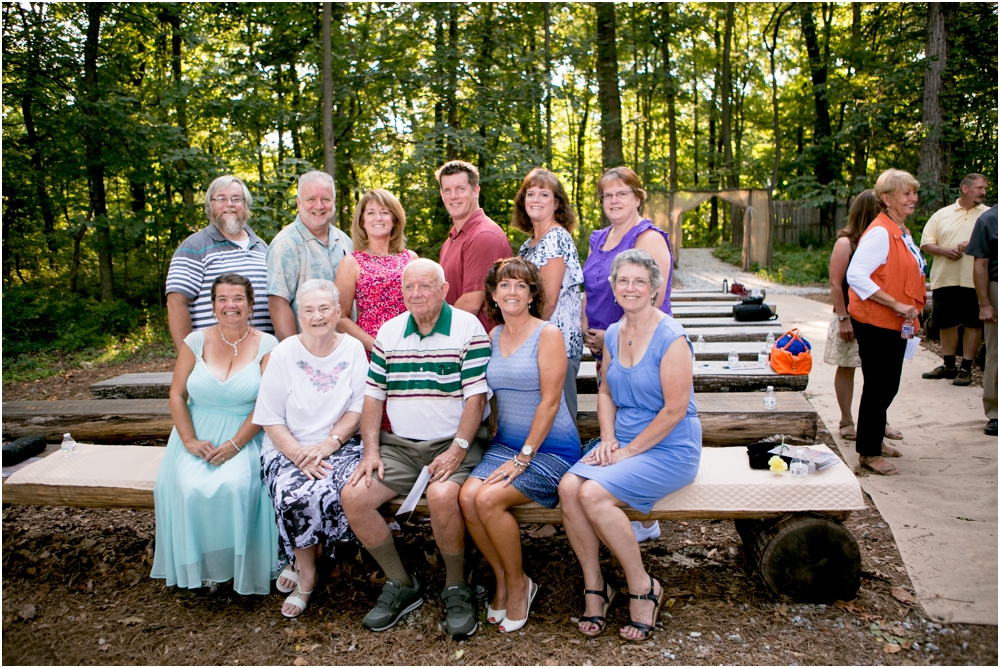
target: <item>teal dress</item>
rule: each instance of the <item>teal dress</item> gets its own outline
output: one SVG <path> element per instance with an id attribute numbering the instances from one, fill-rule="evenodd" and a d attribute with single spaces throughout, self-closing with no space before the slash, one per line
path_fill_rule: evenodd
<path id="1" fill-rule="evenodd" d="M 233 590 L 242 595 L 270 593 L 270 582 L 278 576 L 274 568 L 278 558 L 278 534 L 272 504 L 262 481 L 260 460 L 262 432 L 258 433 L 235 457 L 220 466 L 213 466 L 187 451 L 174 427 L 154 487 L 156 527 L 155 553 L 151 577 L 166 580 L 166 585 L 192 588 L 233 580 Z M 261 380 L 260 359 L 279 343 L 271 334 L 263 334 L 255 360 L 223 383 L 214 377 L 202 357 L 204 338 L 202 331 L 196 331 L 185 337 L 185 343 L 194 353 L 196 362 L 187 382 L 188 406 L 197 438 L 221 446 L 234 436 L 246 418 L 253 412 Z"/>

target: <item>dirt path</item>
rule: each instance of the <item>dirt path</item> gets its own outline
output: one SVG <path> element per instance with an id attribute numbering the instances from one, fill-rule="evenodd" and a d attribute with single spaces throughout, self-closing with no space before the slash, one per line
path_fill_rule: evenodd
<path id="1" fill-rule="evenodd" d="M 749 288 L 762 288 L 773 294 L 794 294 L 801 295 L 829 293 L 829 286 L 791 286 L 774 283 L 747 272 L 743 272 L 740 268 L 717 259 L 712 254 L 712 248 L 682 248 L 679 252 L 679 262 L 674 273 L 674 286 L 679 289 L 692 290 L 721 290 L 723 280 L 728 279 L 730 286 L 734 282 L 738 282 Z"/>

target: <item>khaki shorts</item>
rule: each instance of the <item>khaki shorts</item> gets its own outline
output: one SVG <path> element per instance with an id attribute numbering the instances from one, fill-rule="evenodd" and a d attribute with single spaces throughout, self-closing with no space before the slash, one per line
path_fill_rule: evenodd
<path id="1" fill-rule="evenodd" d="M 406 495 L 414 485 L 422 469 L 451 446 L 453 438 L 440 439 L 425 441 L 411 441 L 387 431 L 381 431 L 379 453 L 384 465 L 384 477 L 380 482 L 400 495 Z M 477 433 L 467 452 L 464 460 L 458 469 L 447 479 L 461 486 L 481 459 L 489 440 L 487 429 L 483 425 Z"/>

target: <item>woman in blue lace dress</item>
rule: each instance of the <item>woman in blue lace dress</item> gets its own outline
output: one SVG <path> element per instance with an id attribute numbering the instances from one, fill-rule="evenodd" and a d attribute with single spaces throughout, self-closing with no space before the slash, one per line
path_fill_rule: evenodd
<path id="1" fill-rule="evenodd" d="M 174 424 L 154 487 L 156 538 L 151 578 L 164 579 L 167 585 L 188 588 L 212 587 L 232 579 L 235 592 L 242 594 L 268 594 L 276 574 L 277 532 L 274 518 L 260 472 L 261 429 L 251 421 L 264 367 L 278 339 L 249 326 L 254 302 L 252 283 L 238 274 L 223 274 L 214 281 L 210 294 L 218 325 L 190 333 L 179 350 L 170 393 L 171 414 Z"/>
<path id="2" fill-rule="evenodd" d="M 533 501 L 550 508 L 556 506 L 558 482 L 580 455 L 580 442 L 576 426 L 567 409 L 562 388 L 567 366 L 563 336 L 559 329 L 541 319 L 545 298 L 537 268 L 520 256 L 497 261 L 486 276 L 487 313 L 499 325 L 491 332 L 492 348 L 486 379 L 497 400 L 497 431 L 492 444 L 461 489 L 460 502 L 470 535 L 494 570 L 498 587 L 487 611 L 487 622 L 499 625 L 499 631 L 507 633 L 523 628 L 538 587 L 523 571 L 519 527 L 509 508 Z"/>

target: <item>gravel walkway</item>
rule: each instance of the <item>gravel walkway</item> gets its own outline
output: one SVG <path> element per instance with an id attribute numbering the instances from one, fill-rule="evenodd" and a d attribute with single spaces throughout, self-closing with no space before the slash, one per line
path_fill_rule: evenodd
<path id="1" fill-rule="evenodd" d="M 728 279 L 731 286 L 734 281 L 742 284 L 748 288 L 762 288 L 772 294 L 785 294 L 804 295 L 829 293 L 829 287 L 825 285 L 809 286 L 793 286 L 777 284 L 747 272 L 743 272 L 740 268 L 723 262 L 712 255 L 712 248 L 682 248 L 679 252 L 679 261 L 674 273 L 673 288 L 688 290 L 722 290 L 722 280 Z"/>

